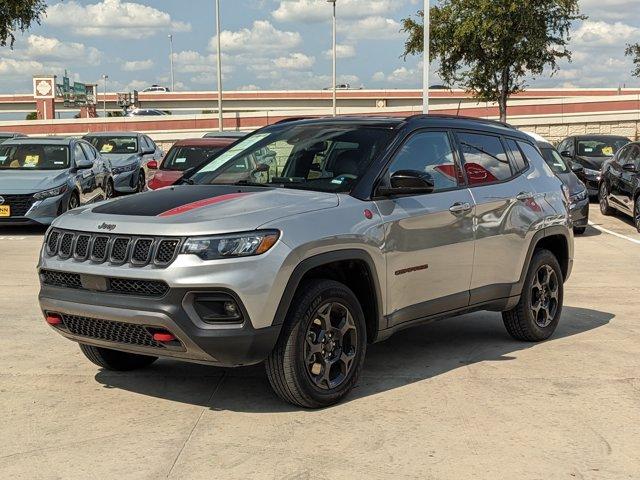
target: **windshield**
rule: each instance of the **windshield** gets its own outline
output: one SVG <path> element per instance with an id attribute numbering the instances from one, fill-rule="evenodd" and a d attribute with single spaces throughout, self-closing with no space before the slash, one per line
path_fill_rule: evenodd
<path id="1" fill-rule="evenodd" d="M 316 125 L 282 127 L 274 132 L 257 133 L 236 144 L 205 165 L 190 178 L 194 184 L 243 184 L 276 185 L 280 187 L 305 189 L 328 192 L 349 192 L 374 159 L 386 146 L 394 133 L 390 128 L 324 124 Z"/>
<path id="2" fill-rule="evenodd" d="M 69 168 L 69 150 L 67 146 L 57 145 L 27 144 L 29 145 L 8 145 L 0 146 L 0 169 L 33 170 L 61 170 Z"/>
<path id="3" fill-rule="evenodd" d="M 556 149 L 552 148 L 542 148 L 541 151 L 546 162 L 555 174 L 564 174 L 569 173 L 570 169 Z"/>
<path id="4" fill-rule="evenodd" d="M 181 147 L 174 147 L 171 149 L 162 163 L 161 170 L 184 171 L 199 166 L 208 161 L 218 153 L 223 148 L 206 146 L 192 147 L 183 146 Z"/>
<path id="5" fill-rule="evenodd" d="M 617 151 L 628 143 L 630 141 L 626 139 L 614 139 L 608 140 L 594 139 L 592 140 L 588 140 L 578 141 L 578 155 L 588 157 L 613 157 Z"/>
<path id="6" fill-rule="evenodd" d="M 127 136 L 114 136 L 112 137 L 100 136 L 94 137 L 85 137 L 85 140 L 92 144 L 101 154 L 134 154 L 138 152 L 138 144 L 137 137 Z"/>

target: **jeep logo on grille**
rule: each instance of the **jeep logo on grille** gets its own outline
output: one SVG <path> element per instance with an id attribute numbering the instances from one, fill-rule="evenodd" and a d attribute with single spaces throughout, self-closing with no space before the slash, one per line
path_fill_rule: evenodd
<path id="1" fill-rule="evenodd" d="M 103 223 L 97 227 L 99 228 L 97 229 L 104 230 L 112 231 L 116 228 L 116 224 L 113 224 Z"/>

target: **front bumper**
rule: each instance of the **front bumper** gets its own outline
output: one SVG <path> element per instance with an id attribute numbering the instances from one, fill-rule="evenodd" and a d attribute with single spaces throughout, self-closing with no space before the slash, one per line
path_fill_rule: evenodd
<path id="1" fill-rule="evenodd" d="M 31 201 L 29 208 L 24 215 L 19 215 L 7 217 L 0 217 L 0 226 L 5 225 L 15 226 L 40 225 L 50 225 L 56 217 L 64 211 L 64 207 L 68 202 L 70 192 L 66 192 L 65 194 L 49 198 L 39 201 Z"/>
<path id="2" fill-rule="evenodd" d="M 141 170 L 137 169 L 132 171 L 120 173 L 113 176 L 114 186 L 115 191 L 119 193 L 134 193 L 137 189 L 138 176 Z"/>
<path id="3" fill-rule="evenodd" d="M 216 325 L 206 324 L 193 317 L 192 309 L 188 302 L 192 295 L 214 293 L 210 291 L 194 291 L 186 289 L 173 289 L 161 300 L 101 294 L 42 285 L 39 297 L 41 308 L 45 316 L 52 313 L 68 316 L 80 317 L 88 322 L 95 320 L 140 326 L 154 330 L 168 331 L 176 337 L 179 343 L 175 348 L 160 346 L 155 347 L 145 346 L 92 336 L 71 333 L 64 325 L 52 327 L 66 338 L 81 343 L 133 353 L 222 366 L 239 366 L 259 363 L 267 357 L 277 342 L 281 325 L 255 329 L 248 318 L 240 325 Z"/>
<path id="4" fill-rule="evenodd" d="M 588 226 L 589 214 L 590 202 L 588 198 L 571 204 L 570 209 L 570 214 L 572 222 L 574 227 L 580 228 Z"/>

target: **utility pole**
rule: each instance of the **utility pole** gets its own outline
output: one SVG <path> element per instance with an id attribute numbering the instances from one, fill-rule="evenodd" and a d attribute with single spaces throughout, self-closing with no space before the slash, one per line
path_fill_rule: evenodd
<path id="1" fill-rule="evenodd" d="M 429 114 L 429 86 L 430 64 L 430 4 L 429 0 L 424 0 L 424 34 L 423 41 L 424 41 L 423 54 L 423 114 Z"/>
<path id="2" fill-rule="evenodd" d="M 336 0 L 327 0 L 327 2 L 332 4 L 333 13 L 332 14 L 332 84 L 332 98 L 333 116 L 336 117 L 337 115 L 337 40 L 336 38 L 337 34 L 336 7 Z"/>
<path id="3" fill-rule="evenodd" d="M 103 73 L 102 77 L 104 81 L 104 85 L 103 104 L 103 116 L 106 122 L 107 114 L 107 110 L 106 106 L 107 100 L 107 85 L 108 75 L 104 74 Z"/>
<path id="4" fill-rule="evenodd" d="M 218 93 L 218 115 L 219 131 L 223 131 L 224 129 L 223 123 L 222 96 L 223 91 L 222 78 L 221 44 L 221 40 L 220 36 L 221 32 L 220 9 L 220 4 L 219 0 L 216 0 L 216 20 L 217 42 L 217 71 Z"/>
<path id="5" fill-rule="evenodd" d="M 168 37 L 170 46 L 170 71 L 171 87 L 171 91 L 174 92 L 175 90 L 174 66 L 173 51 L 173 35 L 169 33 Z"/>

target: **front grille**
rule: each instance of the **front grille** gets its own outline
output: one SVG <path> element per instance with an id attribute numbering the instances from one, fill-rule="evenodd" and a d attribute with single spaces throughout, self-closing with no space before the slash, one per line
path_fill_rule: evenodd
<path id="1" fill-rule="evenodd" d="M 26 195 L 9 195 L 1 194 L 4 199 L 3 205 L 6 205 L 10 206 L 11 212 L 11 217 L 18 217 L 25 216 L 32 205 L 33 195 L 28 194 Z"/>
<path id="2" fill-rule="evenodd" d="M 113 278 L 109 280 L 110 287 L 109 291 L 113 293 L 117 293 L 125 295 L 129 295 L 151 297 L 163 297 L 169 290 L 168 285 L 164 282 L 160 281 L 140 280 Z"/>
<path id="3" fill-rule="evenodd" d="M 88 317 L 69 315 L 62 315 L 63 325 L 74 335 L 94 339 L 124 344 L 155 348 L 164 348 L 164 345 L 155 341 L 152 334 L 143 326 L 113 321 L 95 319 Z"/>
<path id="4" fill-rule="evenodd" d="M 44 270 L 40 274 L 43 283 L 48 285 L 66 288 L 82 289 L 81 278 L 79 274 Z"/>
<path id="5" fill-rule="evenodd" d="M 111 278 L 106 278 L 107 289 L 103 293 L 109 293 L 134 296 L 151 297 L 157 298 L 162 297 L 169 292 L 169 287 L 164 281 L 135 279 Z M 42 283 L 46 285 L 63 288 L 69 288 L 83 290 L 87 290 L 82 283 L 82 278 L 81 274 L 47 270 L 41 270 L 40 275 Z"/>
<path id="6" fill-rule="evenodd" d="M 182 240 L 178 238 L 124 237 L 116 235 L 102 234 L 94 234 L 54 229 L 49 234 L 46 240 L 46 251 L 49 256 L 64 259 L 72 257 L 77 261 L 89 261 L 100 264 L 107 262 L 116 265 L 130 264 L 136 267 L 143 267 L 151 264 L 156 267 L 165 268 L 173 262 L 179 252 Z"/>

